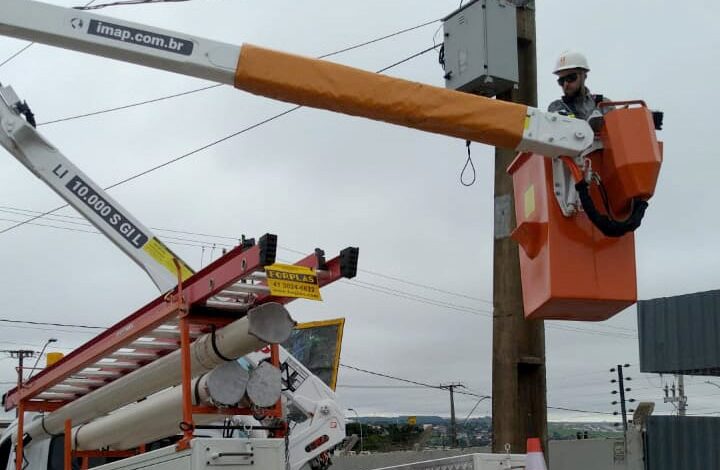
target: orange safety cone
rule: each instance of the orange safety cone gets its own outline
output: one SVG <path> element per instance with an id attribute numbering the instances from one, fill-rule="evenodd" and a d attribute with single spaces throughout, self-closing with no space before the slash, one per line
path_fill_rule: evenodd
<path id="1" fill-rule="evenodd" d="M 525 470 L 547 470 L 543 454 L 541 442 L 540 438 L 527 438 L 527 450 L 525 464 Z"/>

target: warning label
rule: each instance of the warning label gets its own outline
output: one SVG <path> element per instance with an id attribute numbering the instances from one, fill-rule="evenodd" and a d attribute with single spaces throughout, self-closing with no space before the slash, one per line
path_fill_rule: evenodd
<path id="1" fill-rule="evenodd" d="M 306 267 L 282 264 L 275 264 L 265 267 L 268 280 L 268 286 L 272 295 L 276 296 L 302 298 L 321 301 L 321 299 L 317 277 L 313 269 Z"/>
<path id="2" fill-rule="evenodd" d="M 177 258 L 179 260 L 170 249 L 169 249 L 160 241 L 154 237 L 143 246 L 143 250 L 157 262 L 167 269 L 170 272 L 176 275 L 177 270 L 173 260 Z M 180 260 L 182 279 L 185 280 L 194 274 L 191 269 Z"/>

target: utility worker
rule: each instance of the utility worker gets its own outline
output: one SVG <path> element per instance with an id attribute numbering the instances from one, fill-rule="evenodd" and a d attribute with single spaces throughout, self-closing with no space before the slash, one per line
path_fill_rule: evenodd
<path id="1" fill-rule="evenodd" d="M 590 70 L 587 60 L 583 54 L 573 51 L 564 51 L 558 59 L 553 73 L 558 76 L 557 81 L 563 91 L 563 96 L 549 105 L 548 110 L 580 119 L 588 120 L 598 108 L 597 104 L 603 101 L 608 101 L 601 95 L 593 95 L 585 85 L 587 74 Z M 604 114 L 610 109 L 605 108 L 600 111 Z"/>

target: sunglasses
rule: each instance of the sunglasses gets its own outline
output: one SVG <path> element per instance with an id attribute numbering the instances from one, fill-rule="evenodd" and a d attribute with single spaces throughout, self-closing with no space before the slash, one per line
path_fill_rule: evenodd
<path id="1" fill-rule="evenodd" d="M 575 82 L 578 78 L 578 73 L 572 73 L 567 75 L 559 77 L 556 82 L 561 86 L 566 82 L 571 83 Z"/>

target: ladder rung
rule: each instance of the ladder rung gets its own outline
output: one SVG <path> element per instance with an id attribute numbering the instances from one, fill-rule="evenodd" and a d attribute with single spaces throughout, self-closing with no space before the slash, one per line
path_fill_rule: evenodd
<path id="1" fill-rule="evenodd" d="M 231 302 L 222 301 L 214 300 L 209 300 L 205 302 L 207 306 L 220 309 L 238 311 L 246 312 L 251 305 L 245 303 Z"/>
<path id="2" fill-rule="evenodd" d="M 164 328 L 160 329 L 156 329 L 149 333 L 148 333 L 147 337 L 158 338 L 165 338 L 174 339 L 179 337 L 180 333 L 178 329 L 167 329 Z"/>
<path id="3" fill-rule="evenodd" d="M 178 344 L 173 342 L 153 341 L 137 341 L 131 344 L 127 347 L 137 350 L 170 350 L 179 348 Z"/>
<path id="4" fill-rule="evenodd" d="M 134 351 L 130 352 L 117 352 L 113 353 L 110 357 L 114 359 L 122 359 L 142 361 L 153 360 L 159 357 L 157 354 L 146 352 L 137 352 Z"/>
<path id="5" fill-rule="evenodd" d="M 119 362 L 98 362 L 92 365 L 91 367 L 106 369 L 136 369 L 140 367 L 137 363 L 125 362 L 117 361 Z"/>
<path id="6" fill-rule="evenodd" d="M 71 393 L 60 393 L 48 392 L 44 392 L 39 394 L 35 397 L 36 399 L 47 400 L 70 400 L 75 399 L 78 395 Z"/>
<path id="7" fill-rule="evenodd" d="M 236 292 L 227 290 L 223 290 L 218 295 L 211 298 L 213 300 L 221 300 L 227 298 L 234 300 L 242 299 L 246 300 L 256 295 L 248 292 Z"/>
<path id="8" fill-rule="evenodd" d="M 58 384 L 49 389 L 48 392 L 53 393 L 86 393 L 90 391 L 90 387 L 75 386 L 71 385 L 63 384 Z"/>
<path id="9" fill-rule="evenodd" d="M 122 374 L 121 371 L 97 370 L 84 370 L 81 372 L 74 375 L 77 377 L 83 378 L 86 377 L 104 377 L 113 378 L 118 376 Z"/>
<path id="10" fill-rule="evenodd" d="M 222 293 L 228 292 L 237 293 L 253 293 L 270 294 L 270 289 L 266 285 L 252 284 L 235 284 L 222 291 Z"/>
<path id="11" fill-rule="evenodd" d="M 82 387 L 85 386 L 89 387 L 100 386 L 106 384 L 106 381 L 100 379 L 78 378 L 69 378 L 60 383 L 63 385 L 70 385 L 70 386 L 74 385 Z"/>
<path id="12" fill-rule="evenodd" d="M 150 338 L 177 339 L 180 335 L 180 331 L 177 329 L 160 328 L 154 330 L 143 336 L 143 337 Z M 196 337 L 202 335 L 202 333 L 198 331 L 190 331 L 190 337 Z"/>

